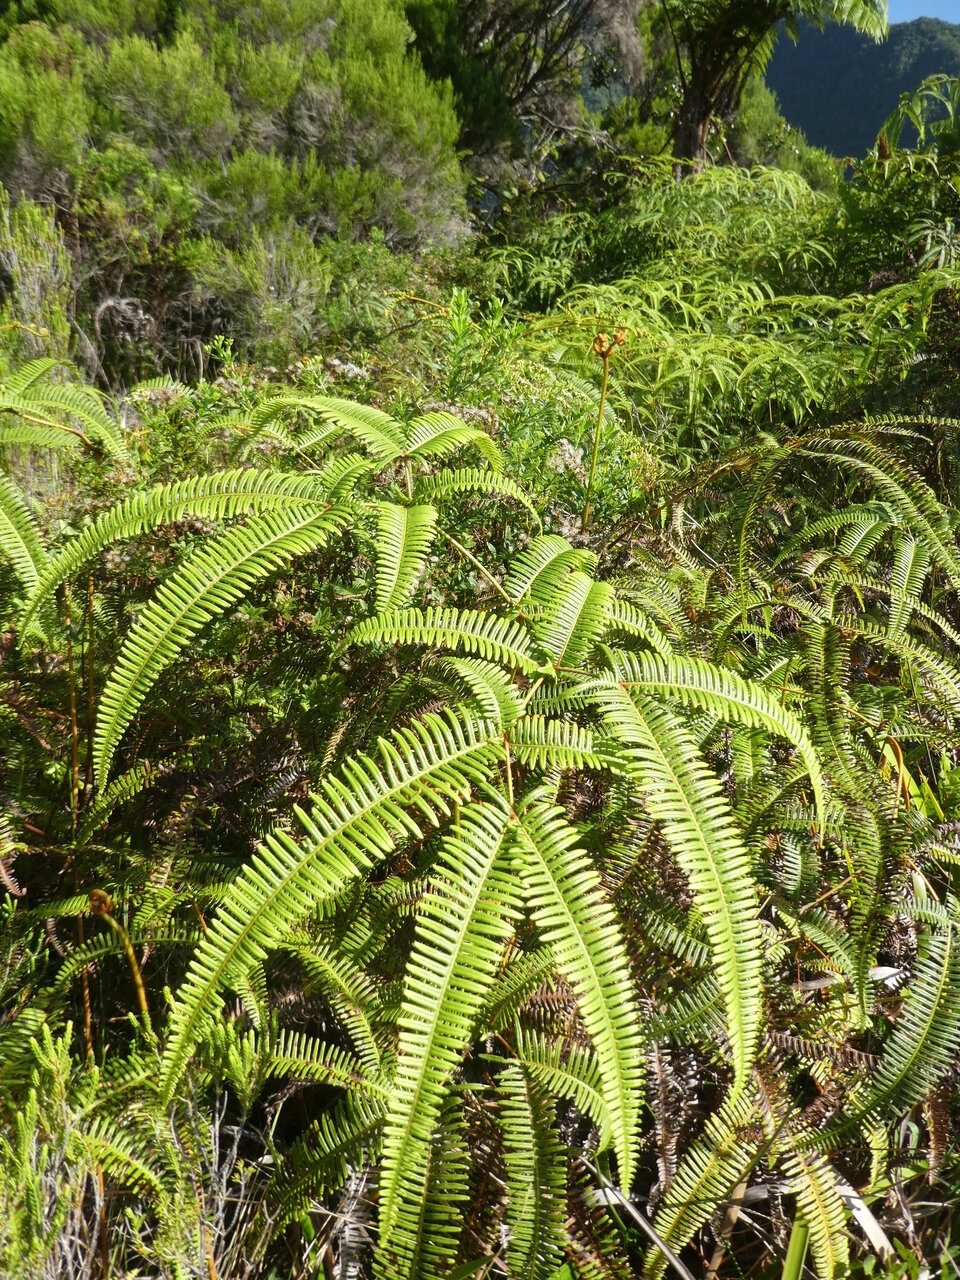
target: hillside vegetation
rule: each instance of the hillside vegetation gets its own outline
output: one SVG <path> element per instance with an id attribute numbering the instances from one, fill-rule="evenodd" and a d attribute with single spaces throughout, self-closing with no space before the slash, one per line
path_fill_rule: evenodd
<path id="1" fill-rule="evenodd" d="M 661 15 L 606 6 L 395 4 L 71 4 L 6 8 L 0 82 L 0 1276 L 29 1280 L 617 1280 L 951 1276 L 960 1262 L 960 511 L 960 81 L 934 77 L 906 96 L 849 179 L 796 139 L 759 90 L 753 53 L 695 155 L 676 155 L 683 87 L 671 77 Z M 578 58 L 601 84 L 633 85 L 590 117 L 576 83 Z M 735 147 L 781 149 L 784 165 L 711 163 Z M 487 131 L 483 111 L 498 100 L 515 114 Z M 678 42 L 673 54 L 689 84 L 696 53 Z"/>
<path id="2" fill-rule="evenodd" d="M 862 157 L 874 143 L 885 119 L 896 107 L 901 94 L 912 91 L 922 80 L 935 75 L 960 76 L 960 25 L 930 18 L 919 18 L 911 22 L 893 24 L 886 40 L 878 44 L 847 27 L 830 24 L 821 30 L 804 23 L 796 43 L 782 36 L 767 67 L 766 82 L 776 95 L 785 118 L 804 133 L 809 142 L 837 156 Z"/>

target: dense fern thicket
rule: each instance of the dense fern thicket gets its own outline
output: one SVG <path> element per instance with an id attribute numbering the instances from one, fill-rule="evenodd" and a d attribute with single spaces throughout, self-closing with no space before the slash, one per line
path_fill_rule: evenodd
<path id="1" fill-rule="evenodd" d="M 3 115 L 2 173 L 59 184 L 55 206 L 12 192 L 1 203 L 0 607 L 0 1276 L 58 1277 L 612 1280 L 619 1277 L 951 1276 L 960 1261 L 960 899 L 960 688 L 958 83 L 936 78 L 908 97 L 847 183 L 813 188 L 797 169 L 714 166 L 677 181 L 672 160 L 570 150 L 552 182 L 499 193 L 492 226 L 460 250 L 403 257 L 413 200 L 460 213 L 450 89 L 435 88 L 422 129 L 395 106 L 424 84 L 397 5 L 320 7 L 26 6 L 6 14 L 0 91 L 33 115 Z M 308 214 L 356 209 L 360 193 L 380 236 L 329 236 Z M 124 311 L 156 284 L 156 311 L 183 349 L 127 327 Z M 274 214 L 232 185 L 243 168 L 276 179 Z M 406 186 L 396 150 L 440 165 L 441 185 Z M 74 93 L 73 134 L 50 116 L 47 70 Z M 382 98 L 365 94 L 374 49 Z"/>

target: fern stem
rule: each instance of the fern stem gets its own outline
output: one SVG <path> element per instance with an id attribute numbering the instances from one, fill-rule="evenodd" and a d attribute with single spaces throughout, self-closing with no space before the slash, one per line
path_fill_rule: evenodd
<path id="1" fill-rule="evenodd" d="M 111 913 L 112 902 L 108 894 L 101 890 L 94 890 L 90 896 L 89 908 L 91 913 L 103 919 L 118 937 L 122 945 L 130 968 L 139 1007 L 146 1029 L 151 1039 L 155 1039 L 147 998 L 140 968 L 128 933 L 123 925 Z"/>
<path id="2" fill-rule="evenodd" d="M 474 566 L 481 575 L 508 604 L 514 604 L 509 595 L 498 581 L 468 549 L 451 535 L 440 528 L 440 535 L 447 541 Z"/>
<path id="3" fill-rule="evenodd" d="M 95 673 L 94 632 L 94 580 L 92 570 L 88 575 L 86 610 L 87 631 L 86 638 L 87 657 L 86 669 L 86 688 L 87 714 L 84 774 L 85 797 L 90 798 L 93 776 L 93 756 L 92 752 L 95 720 L 95 698 L 94 679 Z"/>
<path id="4" fill-rule="evenodd" d="M 669 1264 L 682 1280 L 695 1280 L 694 1276 L 669 1245 L 659 1234 L 653 1224 L 627 1197 L 588 1160 L 580 1156 L 580 1162 L 584 1168 L 599 1180 L 608 1204 L 613 1204 L 636 1224 L 666 1259 Z"/>
<path id="5" fill-rule="evenodd" d="M 794 1220 L 792 1228 L 782 1274 L 782 1280 L 800 1280 L 802 1273 L 807 1251 L 809 1236 L 809 1228 L 807 1222 L 802 1216 L 798 1215 Z"/>
<path id="6" fill-rule="evenodd" d="M 610 358 L 612 353 L 612 348 L 602 354 L 603 370 L 602 385 L 589 474 L 581 525 L 582 531 L 586 531 L 589 525 L 591 510 L 591 502 L 597 466 L 601 433 L 608 387 Z"/>

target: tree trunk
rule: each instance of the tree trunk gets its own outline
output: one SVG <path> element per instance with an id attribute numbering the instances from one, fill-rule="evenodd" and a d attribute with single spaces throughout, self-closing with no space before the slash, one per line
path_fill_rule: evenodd
<path id="1" fill-rule="evenodd" d="M 674 125 L 673 154 L 675 162 L 674 174 L 679 179 L 686 172 L 698 172 L 703 168 L 706 158 L 706 146 L 712 107 L 696 83 L 688 83 L 685 88 L 682 103 Z"/>

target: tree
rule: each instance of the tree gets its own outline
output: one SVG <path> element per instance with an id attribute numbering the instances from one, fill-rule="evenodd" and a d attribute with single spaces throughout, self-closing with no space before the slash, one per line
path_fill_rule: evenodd
<path id="1" fill-rule="evenodd" d="M 749 75 L 764 66 L 771 54 L 780 22 L 795 40 L 799 23 L 802 18 L 822 27 L 827 20 L 847 23 L 876 40 L 884 38 L 888 26 L 887 0 L 660 0 L 663 16 L 671 34 L 682 99 L 675 119 L 673 154 L 677 161 L 691 161 L 695 170 L 703 167 L 710 121 L 735 109 Z"/>
<path id="2" fill-rule="evenodd" d="M 622 55 L 632 39 L 637 0 L 575 0 L 559 5 L 543 0 L 409 0 L 405 10 L 416 35 L 416 48 L 430 76 L 452 82 L 462 123 L 462 142 L 468 149 L 486 158 L 506 144 L 519 149 L 533 120 L 542 124 L 547 116 L 553 133 L 559 121 L 569 121 L 571 105 L 581 84 L 583 66 L 592 54 L 614 46 Z"/>

